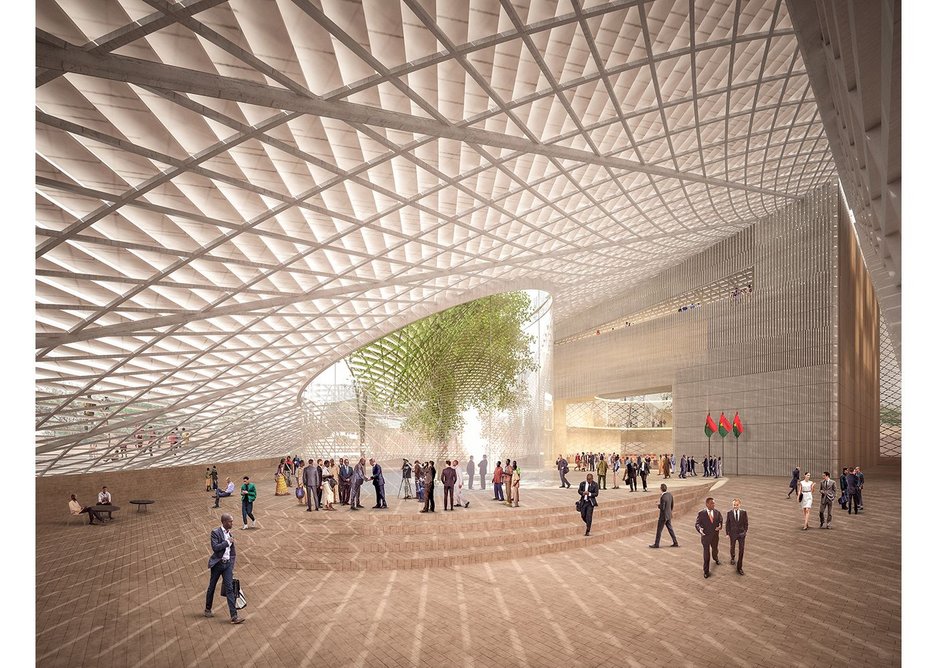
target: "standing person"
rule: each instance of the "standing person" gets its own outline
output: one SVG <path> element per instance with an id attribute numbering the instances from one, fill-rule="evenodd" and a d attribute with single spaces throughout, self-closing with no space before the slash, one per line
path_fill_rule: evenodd
<path id="1" fill-rule="evenodd" d="M 730 540 L 730 564 L 737 565 L 737 573 L 744 576 L 743 565 L 743 561 L 745 545 L 745 538 L 747 534 L 748 526 L 748 520 L 747 511 L 741 509 L 741 502 L 739 498 L 732 499 L 732 509 L 728 513 L 725 523 L 727 535 Z M 738 543 L 738 560 L 736 563 L 736 543 Z"/>
<path id="2" fill-rule="evenodd" d="M 498 460 L 494 471 L 492 480 L 494 491 L 494 496 L 493 500 L 498 501 L 504 501 L 503 486 L 503 470 L 501 461 Z"/>
<path id="3" fill-rule="evenodd" d="M 285 467 L 281 462 L 275 474 L 275 496 L 283 496 L 288 495 L 285 473 Z"/>
<path id="4" fill-rule="evenodd" d="M 235 604 L 235 596 L 233 580 L 236 553 L 234 540 L 230 532 L 233 526 L 233 516 L 224 512 L 221 516 L 221 526 L 212 530 L 210 536 L 212 554 L 208 562 L 210 573 L 209 585 L 206 594 L 205 609 L 203 615 L 208 618 L 213 617 L 212 607 L 218 578 L 222 579 L 222 588 L 226 595 L 231 624 L 241 624 L 245 619 L 238 616 Z"/>
<path id="5" fill-rule="evenodd" d="M 696 469 L 696 463 L 695 456 L 691 455 L 690 460 L 690 471 L 691 475 L 695 477 L 697 476 Z"/>
<path id="6" fill-rule="evenodd" d="M 723 524 L 721 513 L 716 509 L 713 497 L 708 497 L 705 502 L 706 508 L 699 512 L 695 523 L 695 528 L 700 535 L 703 549 L 703 566 L 704 578 L 708 578 L 710 574 L 710 552 L 716 565 L 720 564 L 718 557 L 718 540 Z"/>
<path id="7" fill-rule="evenodd" d="M 580 453 L 576 453 L 575 458 L 575 462 L 576 470 L 579 471 L 581 470 L 581 457 Z"/>
<path id="8" fill-rule="evenodd" d="M 425 484 L 424 479 L 424 469 L 419 460 L 415 460 L 413 471 L 416 499 L 420 502 L 424 502 L 424 488 Z"/>
<path id="9" fill-rule="evenodd" d="M 864 476 L 859 466 L 856 466 L 854 470 L 857 480 L 857 510 L 864 510 L 863 505 L 863 500 Z"/>
<path id="10" fill-rule="evenodd" d="M 210 476 L 211 474 L 211 482 L 212 490 L 216 490 L 218 487 L 218 479 L 219 475 L 215 465 L 212 465 L 211 471 Z"/>
<path id="11" fill-rule="evenodd" d="M 637 464 L 630 456 L 626 462 L 626 478 L 629 489 L 629 493 L 636 491 L 636 470 Z"/>
<path id="12" fill-rule="evenodd" d="M 612 465 L 613 477 L 613 489 L 619 489 L 619 482 L 621 466 L 621 458 L 617 452 L 613 457 Z M 630 458 L 629 461 L 630 464 Z"/>
<path id="13" fill-rule="evenodd" d="M 205 478 L 206 492 L 212 492 L 211 481 L 211 469 L 208 467 L 206 467 Z"/>
<path id="14" fill-rule="evenodd" d="M 485 490 L 486 479 L 488 464 L 487 454 L 484 454 L 481 461 L 478 464 L 478 470 L 480 481 L 480 489 Z"/>
<path id="15" fill-rule="evenodd" d="M 833 500 L 834 501 L 836 494 L 836 483 L 831 479 L 828 471 L 824 471 L 822 480 L 819 487 L 820 499 L 820 509 L 819 514 L 820 524 L 820 528 L 831 529 Z M 824 509 L 826 512 L 826 520 L 824 523 Z"/>
<path id="16" fill-rule="evenodd" d="M 243 476 L 243 483 L 241 487 L 243 530 L 248 529 L 247 519 L 250 518 L 252 528 L 256 528 L 255 522 L 255 518 L 253 514 L 253 504 L 256 498 L 256 488 L 254 484 L 250 482 L 249 476 Z"/>
<path id="17" fill-rule="evenodd" d="M 704 477 L 709 477 L 710 473 L 709 466 L 709 457 L 704 455 L 703 460 Z"/>
<path id="18" fill-rule="evenodd" d="M 686 479 L 687 469 L 687 460 L 685 455 L 682 454 L 680 462 L 680 473 L 678 477 L 682 479 Z"/>
<path id="19" fill-rule="evenodd" d="M 436 472 L 433 460 L 430 460 L 423 469 L 424 491 L 425 500 L 423 509 L 419 512 L 435 512 L 435 506 L 434 491 Z"/>
<path id="20" fill-rule="evenodd" d="M 840 501 L 841 509 L 846 510 L 847 508 L 848 497 L 847 496 L 847 475 L 848 471 L 847 467 L 843 467 L 840 477 L 840 488 L 841 494 Z"/>
<path id="21" fill-rule="evenodd" d="M 787 495 L 789 499 L 791 495 L 797 488 L 800 478 L 800 468 L 795 466 L 791 474 L 791 480 L 789 484 L 789 491 Z"/>
<path id="22" fill-rule="evenodd" d="M 521 476 L 521 472 L 516 460 L 514 460 L 512 470 L 511 485 L 513 501 L 513 507 L 519 507 L 519 488 Z"/>
<path id="23" fill-rule="evenodd" d="M 446 466 L 442 471 L 440 477 L 444 487 L 444 511 L 450 510 L 454 510 L 454 488 L 457 478 L 455 470 L 452 466 L 450 460 L 446 460 Z"/>
<path id="24" fill-rule="evenodd" d="M 805 472 L 803 480 L 799 482 L 797 487 L 798 495 L 803 513 L 803 518 L 804 522 L 803 531 L 808 529 L 809 516 L 812 508 L 813 499 L 812 495 L 814 484 L 810 479 L 810 472 Z"/>
<path id="25" fill-rule="evenodd" d="M 511 506 L 513 500 L 512 496 L 513 494 L 512 481 L 513 467 L 510 459 L 506 459 L 503 472 L 503 479 L 506 485 L 506 497 L 505 501 L 506 505 Z"/>
<path id="26" fill-rule="evenodd" d="M 319 503 L 315 493 L 317 485 L 316 479 L 317 477 L 317 467 L 311 460 L 308 465 L 303 469 L 302 478 L 302 483 L 305 487 L 306 505 L 307 512 L 311 512 L 313 500 L 315 500 L 316 510 L 319 511 Z"/>
<path id="27" fill-rule="evenodd" d="M 363 507 L 360 501 L 360 491 L 365 479 L 365 458 L 361 457 L 353 470 L 351 483 L 350 504 L 350 510 L 357 510 Z"/>
<path id="28" fill-rule="evenodd" d="M 647 482 L 647 476 L 649 475 L 650 465 L 650 457 L 646 456 L 642 463 L 639 456 L 639 471 L 642 481 L 643 491 L 648 493 Z"/>
<path id="29" fill-rule="evenodd" d="M 468 489 L 471 490 L 473 489 L 474 479 L 476 466 L 474 460 L 474 456 L 470 454 L 469 460 L 466 466 L 466 471 L 469 478 L 469 484 Z"/>
<path id="30" fill-rule="evenodd" d="M 672 463 L 668 455 L 664 455 L 664 461 L 663 466 L 664 478 L 669 479 L 672 467 Z"/>
<path id="31" fill-rule="evenodd" d="M 849 468 L 846 478 L 846 485 L 848 514 L 852 514 L 855 508 L 855 514 L 859 514 L 858 501 L 858 479 L 854 472 L 854 468 Z"/>
<path id="32" fill-rule="evenodd" d="M 384 489 L 385 483 L 381 467 L 372 457 L 369 461 L 372 467 L 371 477 L 369 479 L 374 484 L 376 499 L 376 505 L 372 508 L 377 509 L 386 509 L 387 507 Z"/>
<path id="33" fill-rule="evenodd" d="M 325 460 L 321 470 L 321 500 L 325 511 L 334 511 L 333 503 L 334 501 L 334 494 L 332 484 L 334 477 L 332 473 L 332 466 L 333 462 L 330 460 Z"/>
<path id="34" fill-rule="evenodd" d="M 411 485 L 412 467 L 406 458 L 404 458 L 401 470 L 402 480 L 404 487 L 404 499 L 408 500 L 412 498 L 412 489 Z"/>
<path id="35" fill-rule="evenodd" d="M 672 527 L 672 516 L 674 503 L 672 494 L 667 491 L 667 485 L 662 483 L 660 487 L 662 493 L 658 503 L 659 515 L 656 533 L 655 542 L 648 547 L 653 548 L 659 548 L 659 543 L 663 528 L 666 526 L 672 540 L 672 547 L 679 547 L 675 533 Z"/>
<path id="36" fill-rule="evenodd" d="M 598 484 L 593 480 L 593 476 L 590 472 L 586 477 L 586 480 L 580 483 L 578 490 L 580 497 L 577 507 L 579 508 L 581 517 L 586 526 L 585 536 L 590 536 L 594 508 L 597 504 L 596 498 L 599 492 Z"/>
<path id="37" fill-rule="evenodd" d="M 214 508 L 220 508 L 220 498 L 224 497 L 228 497 L 232 496 L 235 489 L 235 485 L 229 476 L 226 480 L 226 487 L 224 491 L 218 489 L 215 493 L 215 499 Z"/>
<path id="38" fill-rule="evenodd" d="M 570 484 L 566 477 L 569 470 L 568 461 L 560 454 L 556 462 L 556 464 L 560 479 L 560 488 L 566 488 L 570 487 Z"/>
<path id="39" fill-rule="evenodd" d="M 608 465 L 607 461 L 605 459 L 604 455 L 600 455 L 597 469 L 598 479 L 600 485 L 603 490 L 607 489 L 606 485 Z"/>
<path id="40" fill-rule="evenodd" d="M 470 501 L 463 499 L 462 493 L 464 486 L 464 481 L 458 460 L 453 460 L 453 467 L 456 472 L 456 477 L 455 496 L 456 506 L 468 508 Z"/>
<path id="41" fill-rule="evenodd" d="M 353 470 L 349 463 L 348 459 L 344 458 L 339 469 L 339 487 L 340 505 L 349 505 L 351 482 L 353 474 Z"/>

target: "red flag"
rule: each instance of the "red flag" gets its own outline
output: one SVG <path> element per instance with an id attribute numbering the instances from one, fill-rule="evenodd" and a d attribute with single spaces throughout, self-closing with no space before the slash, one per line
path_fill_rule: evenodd
<path id="1" fill-rule="evenodd" d="M 743 426 L 739 417 L 738 411 L 736 413 L 732 425 L 732 429 L 735 437 L 738 438 L 743 432 Z"/>
<path id="2" fill-rule="evenodd" d="M 720 435 L 724 438 L 731 430 L 731 426 L 729 422 L 724 413 L 721 413 L 719 420 L 718 427 Z"/>
<path id="3" fill-rule="evenodd" d="M 717 431 L 717 427 L 710 414 L 707 414 L 706 421 L 704 427 L 704 431 L 707 437 L 711 437 L 712 434 Z"/>

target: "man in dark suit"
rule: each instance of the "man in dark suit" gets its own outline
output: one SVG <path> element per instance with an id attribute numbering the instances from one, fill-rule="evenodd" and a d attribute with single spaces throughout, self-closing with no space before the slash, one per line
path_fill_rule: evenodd
<path id="1" fill-rule="evenodd" d="M 728 512 L 725 523 L 727 534 L 730 539 L 730 563 L 737 566 L 737 574 L 744 575 L 743 566 L 742 568 L 744 554 L 745 540 L 748 528 L 748 521 L 747 512 L 740 507 L 741 503 L 739 497 L 732 500 L 733 509 Z M 737 563 L 735 558 L 736 550 L 736 543 L 738 543 L 738 558 Z"/>
<path id="2" fill-rule="evenodd" d="M 382 468 L 372 457 L 369 461 L 372 467 L 372 474 L 369 479 L 374 485 L 376 497 L 376 505 L 372 508 L 377 509 L 386 509 L 387 507 L 384 489 L 385 483 L 382 472 Z"/>
<path id="3" fill-rule="evenodd" d="M 626 477 L 629 488 L 629 492 L 636 492 L 636 469 L 637 465 L 630 456 L 626 461 Z"/>
<path id="4" fill-rule="evenodd" d="M 639 456 L 639 473 L 641 477 L 642 481 L 643 491 L 648 493 L 647 482 L 647 477 L 649 473 L 650 467 L 650 457 L 646 456 L 643 460 L 643 462 Z"/>
<path id="5" fill-rule="evenodd" d="M 718 545 L 719 533 L 723 526 L 722 514 L 715 509 L 714 498 L 708 497 L 705 502 L 707 507 L 699 512 L 694 526 L 701 537 L 701 542 L 703 549 L 703 566 L 704 578 L 708 578 L 710 574 L 710 552 L 716 565 L 720 564 L 718 557 Z"/>
<path id="6" fill-rule="evenodd" d="M 348 505 L 350 496 L 351 483 L 353 472 L 348 459 L 343 458 L 339 470 L 339 493 L 341 505 Z"/>
<path id="7" fill-rule="evenodd" d="M 440 478 L 444 486 L 444 510 L 454 510 L 454 488 L 457 477 L 455 469 L 451 466 L 451 460 L 446 460 L 446 465 L 441 474 Z"/>
<path id="8" fill-rule="evenodd" d="M 435 512 L 434 486 L 436 475 L 436 470 L 434 465 L 434 461 L 430 460 L 424 468 L 424 508 L 419 512 Z"/>
<path id="9" fill-rule="evenodd" d="M 846 482 L 847 504 L 848 514 L 852 514 L 854 508 L 857 515 L 859 513 L 858 500 L 858 479 L 853 468 L 849 468 L 846 478 Z"/>
<path id="10" fill-rule="evenodd" d="M 590 534 L 594 508 L 597 504 L 596 498 L 599 492 L 598 484 L 593 479 L 593 475 L 588 473 L 585 481 L 580 483 L 578 490 L 580 497 L 580 514 L 582 519 L 586 526 L 585 536 L 589 536 Z"/>
<path id="11" fill-rule="evenodd" d="M 222 578 L 223 586 L 227 600 L 232 624 L 240 624 L 245 620 L 238 616 L 235 604 L 235 594 L 232 582 L 233 578 L 236 552 L 233 538 L 230 532 L 233 526 L 233 518 L 231 514 L 222 513 L 221 518 L 222 526 L 212 530 L 210 536 L 212 554 L 208 563 L 210 570 L 210 580 L 206 595 L 206 601 L 204 613 L 204 617 L 213 617 L 212 606 L 218 578 Z"/>
<path id="12" fill-rule="evenodd" d="M 648 547 L 653 548 L 659 548 L 659 543 L 664 526 L 666 526 L 672 540 L 672 547 L 678 547 L 678 542 L 671 524 L 673 508 L 674 503 L 672 494 L 667 491 L 667 485 L 662 483 L 660 487 L 662 493 L 658 503 L 659 513 L 655 542 Z"/>

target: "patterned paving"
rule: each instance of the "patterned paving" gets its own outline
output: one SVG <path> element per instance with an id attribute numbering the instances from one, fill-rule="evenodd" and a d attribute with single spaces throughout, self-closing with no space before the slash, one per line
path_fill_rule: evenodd
<path id="1" fill-rule="evenodd" d="M 260 483 L 257 530 L 235 531 L 239 554 L 237 572 L 249 599 L 245 625 L 226 625 L 223 600 L 216 599 L 214 620 L 200 617 L 207 582 L 208 532 L 218 523 L 207 494 L 195 488 L 166 495 L 146 513 L 122 510 L 110 526 L 66 525 L 62 517 L 37 524 L 37 663 L 41 666 L 318 666 L 434 666 L 443 663 L 467 666 L 627 665 L 632 666 L 884 666 L 900 664 L 900 486 L 897 479 L 867 484 L 864 515 L 848 516 L 837 508 L 833 531 L 802 530 L 796 501 L 786 499 L 786 480 L 767 478 L 730 479 L 714 490 L 717 507 L 726 511 L 733 496 L 740 496 L 751 517 L 744 578 L 728 565 L 726 541 L 721 544 L 723 561 L 709 580 L 702 579 L 700 547 L 692 528 L 695 512 L 679 513 L 674 522 L 681 549 L 647 550 L 653 532 L 643 531 L 559 553 L 442 568 L 326 572 L 266 563 L 265 555 L 277 552 L 302 557 L 330 533 L 332 546 L 353 541 L 362 548 L 383 538 L 367 533 L 376 524 L 425 523 L 414 503 L 389 498 L 390 511 L 304 513 L 292 497 L 273 497 L 273 481 Z M 441 532 L 486 534 L 492 549 L 520 550 L 530 526 L 490 531 L 506 512 L 541 512 L 543 525 L 560 524 L 569 517 L 550 517 L 545 509 L 573 503 L 572 491 L 533 488 L 521 501 L 529 510 L 508 511 L 476 489 L 471 508 L 433 517 Z M 603 510 L 634 497 L 623 489 L 602 492 Z M 593 531 L 609 530 L 598 513 Z"/>

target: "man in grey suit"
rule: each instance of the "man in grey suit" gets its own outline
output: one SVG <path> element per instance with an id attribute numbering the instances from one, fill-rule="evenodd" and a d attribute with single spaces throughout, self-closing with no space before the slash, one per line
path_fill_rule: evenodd
<path id="1" fill-rule="evenodd" d="M 654 544 L 649 545 L 650 548 L 659 548 L 659 543 L 664 526 L 666 526 L 672 540 L 672 547 L 679 547 L 678 542 L 672 527 L 673 497 L 671 493 L 667 491 L 667 485 L 662 483 L 660 487 L 662 493 L 658 504 L 659 512 L 659 516 L 655 540 Z"/>
<path id="2" fill-rule="evenodd" d="M 570 484 L 566 476 L 569 470 L 568 462 L 561 453 L 556 463 L 561 483 L 560 488 L 569 488 Z"/>
<path id="3" fill-rule="evenodd" d="M 819 514 L 820 528 L 831 529 L 833 503 L 836 496 L 836 483 L 831 479 L 828 471 L 824 471 L 823 475 L 823 479 L 820 484 L 820 512 Z M 826 512 L 826 521 L 824 521 L 824 509 Z"/>
<path id="4" fill-rule="evenodd" d="M 233 538 L 230 533 L 233 526 L 233 516 L 228 513 L 221 513 L 221 520 L 222 525 L 212 530 L 210 536 L 212 554 L 208 563 L 210 571 L 210 580 L 206 595 L 206 602 L 203 616 L 208 617 L 213 617 L 212 607 L 217 581 L 221 577 L 227 601 L 232 624 L 240 624 L 245 620 L 238 616 L 235 604 L 235 594 L 233 584 L 233 580 L 236 552 Z"/>
<path id="5" fill-rule="evenodd" d="M 360 501 L 360 490 L 365 478 L 365 458 L 361 457 L 358 462 L 354 467 L 351 482 L 350 505 L 350 510 L 356 510 L 363 507 Z"/>
<path id="6" fill-rule="evenodd" d="M 484 454 L 481 460 L 478 464 L 478 472 L 480 480 L 480 487 L 483 491 L 485 488 L 487 471 L 488 467 L 488 463 L 487 454 Z"/>
<path id="7" fill-rule="evenodd" d="M 318 469 L 311 461 L 310 464 L 303 469 L 302 476 L 302 483 L 305 487 L 306 497 L 307 512 L 311 512 L 312 499 L 316 499 L 316 510 L 319 511 L 319 503 L 318 498 L 315 492 L 318 486 L 316 479 Z"/>
<path id="8" fill-rule="evenodd" d="M 468 462 L 466 466 L 466 472 L 469 478 L 469 484 L 468 489 L 472 490 L 473 488 L 475 472 L 476 468 L 474 460 L 474 456 L 470 456 Z"/>

